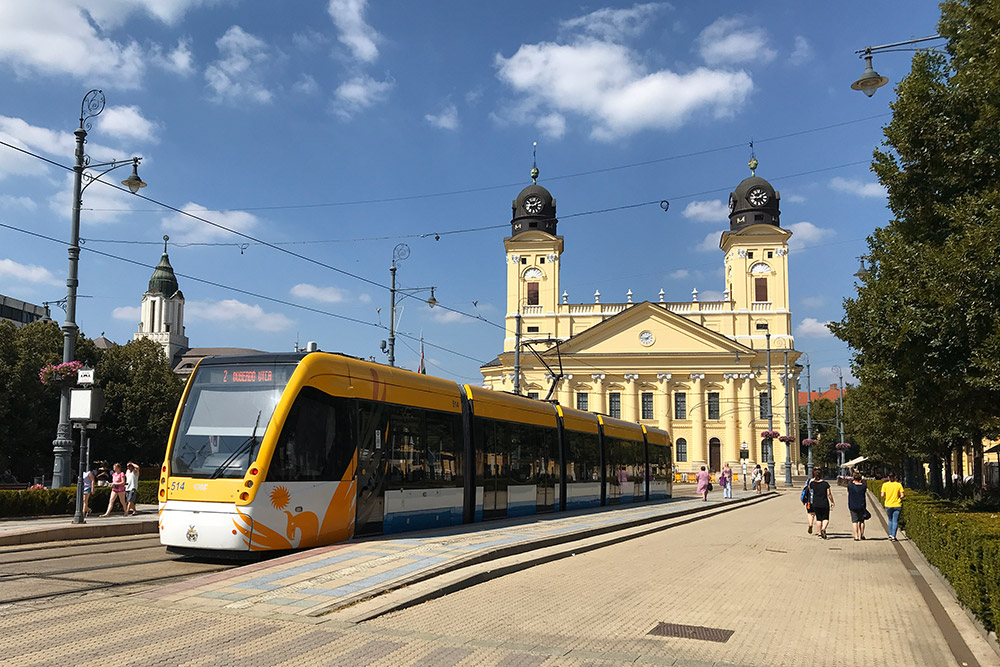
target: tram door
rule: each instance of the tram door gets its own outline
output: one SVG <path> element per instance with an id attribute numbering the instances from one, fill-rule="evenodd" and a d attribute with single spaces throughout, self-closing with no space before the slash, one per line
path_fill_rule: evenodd
<path id="1" fill-rule="evenodd" d="M 383 522 L 385 501 L 384 497 L 388 465 L 389 413 L 385 405 L 372 401 L 359 401 L 359 428 L 356 475 L 357 489 L 357 504 L 355 530 L 355 535 L 367 535 L 380 534 L 383 529 Z"/>

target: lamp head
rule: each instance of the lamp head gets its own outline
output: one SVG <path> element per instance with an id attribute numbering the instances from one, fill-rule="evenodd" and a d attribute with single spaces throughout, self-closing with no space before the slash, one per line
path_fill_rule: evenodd
<path id="1" fill-rule="evenodd" d="M 134 194 L 138 192 L 139 189 L 147 186 L 147 184 L 141 180 L 137 173 L 137 168 L 140 158 L 133 158 L 133 167 L 132 174 L 126 179 L 121 182 L 124 185 Z"/>
<path id="2" fill-rule="evenodd" d="M 860 263 L 860 267 L 858 271 L 853 275 L 860 280 L 864 280 L 869 274 L 869 270 L 865 267 L 863 257 L 859 258 Z"/>
<path id="3" fill-rule="evenodd" d="M 870 48 L 866 49 L 864 57 L 866 62 L 865 70 L 859 79 L 850 85 L 852 89 L 862 91 L 865 95 L 869 97 L 873 96 L 876 90 L 888 83 L 888 79 L 878 74 L 872 67 L 872 56 Z"/>
<path id="4" fill-rule="evenodd" d="M 433 308 L 438 302 L 435 297 L 434 293 L 435 287 L 430 287 L 430 296 L 426 302 L 430 308 Z"/>

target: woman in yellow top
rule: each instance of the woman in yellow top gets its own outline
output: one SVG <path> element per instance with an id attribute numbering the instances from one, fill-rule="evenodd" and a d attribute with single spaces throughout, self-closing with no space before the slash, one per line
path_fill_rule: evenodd
<path id="1" fill-rule="evenodd" d="M 890 541 L 896 541 L 896 535 L 904 490 L 903 486 L 897 481 L 895 473 L 889 473 L 887 482 L 883 483 L 881 490 L 881 495 L 883 499 L 887 515 L 890 535 Z"/>

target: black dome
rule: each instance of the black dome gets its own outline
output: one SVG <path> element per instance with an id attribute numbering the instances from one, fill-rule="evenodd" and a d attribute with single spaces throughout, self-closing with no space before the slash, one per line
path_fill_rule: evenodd
<path id="1" fill-rule="evenodd" d="M 159 263 L 155 268 L 148 286 L 148 292 L 153 293 L 160 293 L 168 297 L 172 296 L 179 291 L 179 286 L 175 275 L 166 252 L 164 252 Z"/>
<path id="2" fill-rule="evenodd" d="M 730 217 L 731 232 L 755 224 L 768 224 L 779 227 L 780 212 L 779 207 L 780 193 L 765 179 L 753 175 L 743 180 L 730 195 Z"/>
<path id="3" fill-rule="evenodd" d="M 555 236 L 557 223 L 556 214 L 556 202 L 548 190 L 534 182 L 522 190 L 512 203 L 512 226 L 511 235 L 513 236 L 525 231 L 534 230 L 540 230 Z"/>

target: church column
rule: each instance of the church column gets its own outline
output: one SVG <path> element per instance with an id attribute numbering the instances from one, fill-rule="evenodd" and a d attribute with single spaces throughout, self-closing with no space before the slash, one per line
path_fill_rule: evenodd
<path id="1" fill-rule="evenodd" d="M 605 374 L 593 374 L 591 377 L 593 385 L 593 389 L 590 396 L 590 404 L 589 411 L 599 413 L 606 414 L 604 389 Z"/>
<path id="2" fill-rule="evenodd" d="M 755 382 L 755 375 L 751 373 L 743 373 L 741 377 L 740 417 L 742 428 L 742 442 L 747 442 L 749 449 L 749 456 L 748 463 L 751 467 L 759 461 L 760 451 L 759 437 L 754 426 L 756 411 L 756 404 L 752 389 Z"/>
<path id="3" fill-rule="evenodd" d="M 729 407 L 726 413 L 726 441 L 723 447 L 723 462 L 730 462 L 733 466 L 738 462 L 740 441 L 739 436 L 739 408 L 737 390 L 738 373 L 727 373 L 724 375 L 726 386 L 726 402 Z"/>
<path id="4" fill-rule="evenodd" d="M 625 373 L 623 377 L 625 385 L 625 391 L 622 392 L 622 418 L 627 421 L 634 422 L 639 422 L 638 400 L 637 393 L 639 390 L 638 373 Z"/>
<path id="5" fill-rule="evenodd" d="M 657 417 L 658 421 L 658 427 L 667 431 L 674 439 L 674 434 L 672 430 L 673 406 L 673 401 L 670 382 L 672 377 L 671 373 L 658 373 L 657 380 L 660 386 L 657 409 L 654 413 Z"/>
<path id="6" fill-rule="evenodd" d="M 573 398 L 572 380 L 574 375 L 568 374 L 563 376 L 560 382 L 560 386 L 558 392 L 558 398 L 561 405 L 565 407 L 576 407 Z"/>
<path id="7" fill-rule="evenodd" d="M 705 377 L 705 373 L 691 373 L 690 377 L 693 395 L 688 399 L 692 408 L 689 415 L 692 425 L 691 442 L 689 446 L 689 458 L 691 462 L 691 469 L 697 471 L 703 466 L 708 466 L 708 447 L 705 426 L 705 422 L 707 403 L 704 393 L 703 381 Z"/>

